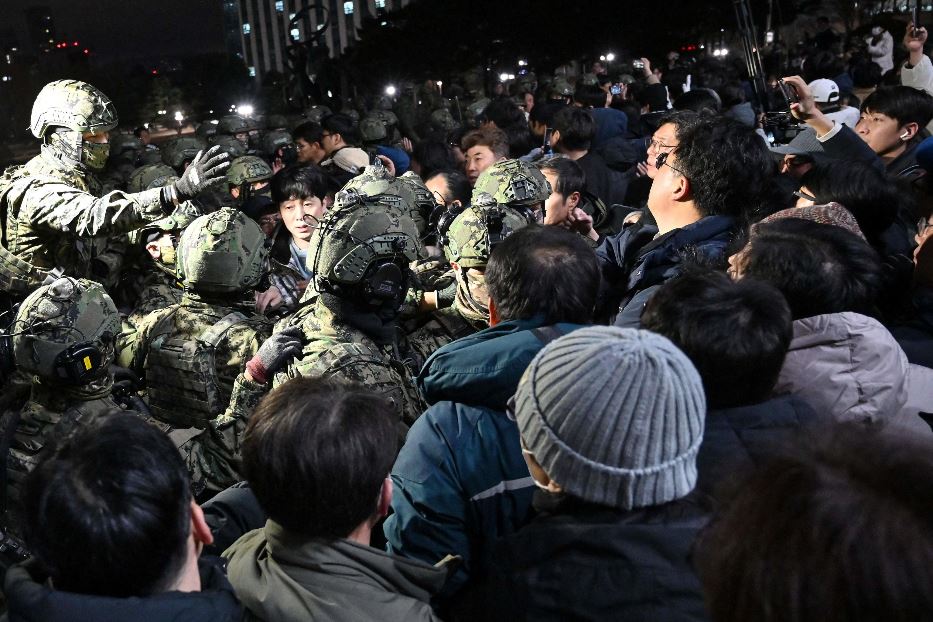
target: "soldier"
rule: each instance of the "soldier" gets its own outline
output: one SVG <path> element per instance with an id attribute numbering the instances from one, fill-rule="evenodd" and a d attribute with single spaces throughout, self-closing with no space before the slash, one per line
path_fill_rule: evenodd
<path id="1" fill-rule="evenodd" d="M 334 376 L 362 383 L 390 399 L 401 422 L 408 427 L 421 414 L 423 406 L 408 365 L 404 344 L 400 344 L 396 318 L 407 289 L 410 276 L 409 264 L 420 256 L 417 230 L 406 209 L 399 209 L 392 199 L 380 204 L 379 196 L 368 196 L 351 189 L 339 192 L 334 207 L 323 218 L 313 236 L 308 251 L 308 269 L 314 273 L 319 296 L 288 320 L 285 328 L 273 334 L 247 366 L 246 372 L 238 379 L 231 407 L 244 421 L 276 371 L 285 370 L 275 376 L 276 385 L 294 376 Z"/>
<path id="2" fill-rule="evenodd" d="M 18 399 L 17 391 L 8 386 L 3 397 L 6 497 L 4 527 L 21 534 L 19 495 L 23 479 L 35 466 L 42 450 L 56 438 L 99 415 L 123 408 L 112 396 L 114 380 L 107 370 L 114 359 L 117 336 L 120 331 L 120 317 L 114 303 L 99 284 L 87 280 L 61 277 L 31 293 L 20 306 L 9 332 L 0 335 L 1 351 L 8 358 L 0 364 L 15 367 L 21 374 L 30 376 L 31 385 L 24 388 L 28 394 Z"/>
<path id="3" fill-rule="evenodd" d="M 478 178 L 470 206 L 458 213 L 457 209 L 448 212 L 439 225 L 439 236 L 455 279 L 455 291 L 436 290 L 431 301 L 439 308 L 430 314 L 407 320 L 405 326 L 410 349 L 416 356 L 416 362 L 423 363 L 435 350 L 453 341 L 488 327 L 488 294 L 485 286 L 484 273 L 491 251 L 513 232 L 539 219 L 540 207 L 550 194 L 550 187 L 540 170 L 519 160 L 508 160 L 493 165 Z M 452 306 L 448 306 L 447 297 L 454 299 Z"/>
<path id="4" fill-rule="evenodd" d="M 133 335 L 120 337 L 120 363 L 145 379 L 149 408 L 155 418 L 173 428 L 172 436 L 182 448 L 198 495 L 206 489 L 215 492 L 236 481 L 229 465 L 218 471 L 215 449 L 207 452 L 204 447 L 211 444 L 215 428 L 202 432 L 222 416 L 229 402 L 234 380 L 271 331 L 271 324 L 248 308 L 231 302 L 259 287 L 266 274 L 267 252 L 264 236 L 256 223 L 237 210 L 223 207 L 218 211 L 195 219 L 184 231 L 178 245 L 176 276 L 183 284 L 184 292 L 180 303 L 154 312 L 144 318 Z"/>
<path id="5" fill-rule="evenodd" d="M 226 152 L 229 156 L 231 160 L 242 156 L 246 155 L 247 149 L 240 141 L 233 137 L 228 135 L 217 134 L 209 139 L 209 144 L 213 146 L 216 145 L 220 147 L 222 151 Z"/>
<path id="6" fill-rule="evenodd" d="M 222 117 L 217 126 L 217 135 L 223 135 L 232 136 L 238 140 L 246 150 L 251 149 L 251 139 L 254 143 L 258 138 L 259 132 L 258 125 L 253 121 L 237 114 L 230 114 Z"/>
<path id="7" fill-rule="evenodd" d="M 106 256 L 109 236 L 124 233 L 168 214 L 178 205 L 220 183 L 228 165 L 226 155 L 213 150 L 198 155 L 187 171 L 169 186 L 132 194 L 114 191 L 99 198 L 95 174 L 104 168 L 108 155 L 107 132 L 117 125 L 117 117 L 110 100 L 93 86 L 75 80 L 61 80 L 46 85 L 38 96 L 32 110 L 31 132 L 43 141 L 41 153 L 23 166 L 8 169 L 0 181 L 0 220 L 5 221 L 0 250 L 0 290 L 10 299 L 19 301 L 48 278 L 66 272 L 73 276 L 115 279 Z"/>
<path id="8" fill-rule="evenodd" d="M 198 136 L 179 136 L 171 139 L 162 145 L 161 151 L 163 163 L 171 167 L 180 175 L 184 172 L 196 156 L 200 152 L 207 148 L 207 142 Z"/>
<path id="9" fill-rule="evenodd" d="M 246 206 L 254 199 L 260 199 L 259 203 L 271 203 L 269 183 L 273 176 L 273 172 L 269 165 L 262 158 L 246 155 L 233 160 L 227 172 L 227 185 L 230 195 L 234 199 L 235 205 L 246 211 Z"/>

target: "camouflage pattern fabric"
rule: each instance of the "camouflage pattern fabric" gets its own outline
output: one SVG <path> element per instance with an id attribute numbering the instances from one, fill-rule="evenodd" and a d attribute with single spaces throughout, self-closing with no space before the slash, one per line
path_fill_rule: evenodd
<path id="1" fill-rule="evenodd" d="M 231 164 L 227 171 L 227 184 L 238 187 L 244 184 L 268 180 L 272 178 L 273 172 L 270 166 L 261 158 L 254 156 L 242 156 L 235 159 Z"/>
<path id="2" fill-rule="evenodd" d="M 331 109 L 326 106 L 319 105 L 312 107 L 306 111 L 305 116 L 310 122 L 320 123 L 323 118 L 332 114 Z"/>
<path id="3" fill-rule="evenodd" d="M 487 207 L 470 206 L 454 219 L 448 230 L 444 251 L 448 261 L 455 262 L 462 268 L 484 269 L 491 253 L 497 242 L 502 240 L 515 231 L 528 225 L 530 220 L 521 213 L 507 206 L 494 205 Z"/>
<path id="4" fill-rule="evenodd" d="M 247 133 L 258 129 L 258 125 L 253 121 L 237 114 L 231 114 L 222 116 L 217 126 L 217 134 L 232 135 L 245 132 Z"/>
<path id="5" fill-rule="evenodd" d="M 30 130 L 36 138 L 43 138 L 52 127 L 64 127 L 76 133 L 109 131 L 118 125 L 117 113 L 110 99 L 100 91 L 91 85 L 77 80 L 58 80 L 50 83 L 43 87 L 33 104 L 30 123 Z"/>
<path id="6" fill-rule="evenodd" d="M 6 253 L 0 250 L 0 285 L 15 297 L 21 297 L 42 283 L 49 270 L 59 268 L 67 274 L 79 277 L 91 277 L 93 260 L 106 252 L 109 244 L 106 235 L 126 232 L 164 216 L 159 188 L 131 194 L 116 191 L 99 198 L 90 192 L 93 186 L 86 177 L 75 170 L 67 168 L 44 151 L 21 167 L 8 169 L 0 183 L 0 209 L 5 212 L 4 240 Z"/>
<path id="7" fill-rule="evenodd" d="M 332 376 L 361 383 L 388 399 L 402 423 L 409 427 L 421 414 L 425 406 L 417 389 L 410 368 L 391 347 L 378 345 L 363 332 L 338 321 L 334 313 L 323 299 L 319 298 L 310 313 L 305 316 L 301 324 L 305 342 L 301 356 L 275 377 L 274 387 L 290 378 L 300 376 Z"/>
<path id="8" fill-rule="evenodd" d="M 200 151 L 204 151 L 208 149 L 207 141 L 198 136 L 190 135 L 192 136 L 181 136 L 173 138 L 162 144 L 161 148 L 161 154 L 163 163 L 171 167 L 179 174 L 183 173 L 185 161 L 192 161 Z"/>
<path id="9" fill-rule="evenodd" d="M 471 200 L 472 205 L 487 205 L 491 203 L 513 207 L 532 207 L 547 200 L 551 193 L 551 187 L 541 170 L 529 163 L 513 159 L 495 163 L 480 174 L 475 183 Z"/>
<path id="10" fill-rule="evenodd" d="M 258 285 L 266 269 L 266 259 L 268 255 L 265 236 L 257 223 L 242 212 L 231 208 L 222 208 L 218 211 L 196 218 L 184 231 L 177 246 L 176 277 L 185 283 L 185 287 L 203 294 L 237 293 L 249 290 Z"/>
<path id="11" fill-rule="evenodd" d="M 174 169 L 164 164 L 148 164 L 136 168 L 131 174 L 127 182 L 127 190 L 130 192 L 139 192 L 153 188 L 160 188 L 174 182 L 178 178 Z"/>
<path id="12" fill-rule="evenodd" d="M 385 123 L 382 118 L 378 118 L 373 115 L 368 115 L 361 120 L 359 125 L 360 135 L 363 141 L 367 143 L 372 143 L 385 140 L 388 136 L 388 131 Z"/>
<path id="13" fill-rule="evenodd" d="M 437 310 L 417 321 L 409 321 L 404 325 L 407 335 L 407 344 L 415 365 L 419 370 L 431 355 L 440 348 L 456 340 L 473 334 L 488 327 L 487 322 L 468 319 L 461 314 L 459 306 L 455 302 L 454 306 Z"/>
<path id="14" fill-rule="evenodd" d="M 223 151 L 227 152 L 231 159 L 237 158 L 246 154 L 247 149 L 242 142 L 231 136 L 224 134 L 217 134 L 211 138 L 209 142 L 211 146 L 220 145 Z"/>

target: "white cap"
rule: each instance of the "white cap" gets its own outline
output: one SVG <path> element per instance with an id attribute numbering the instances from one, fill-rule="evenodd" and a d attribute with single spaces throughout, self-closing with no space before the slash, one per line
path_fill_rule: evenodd
<path id="1" fill-rule="evenodd" d="M 827 79 L 816 79 L 808 85 L 812 93 L 815 102 L 824 104 L 829 103 L 834 103 L 838 101 L 840 97 L 840 91 L 838 86 L 833 80 Z"/>

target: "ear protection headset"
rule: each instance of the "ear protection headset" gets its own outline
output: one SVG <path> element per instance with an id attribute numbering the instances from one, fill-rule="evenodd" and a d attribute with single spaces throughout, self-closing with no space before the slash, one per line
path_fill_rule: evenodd
<path id="1" fill-rule="evenodd" d="M 70 346 L 58 354 L 54 362 L 54 369 L 59 379 L 70 384 L 81 385 L 100 377 L 106 370 L 104 364 L 105 358 L 103 352 L 92 342 L 81 342 Z"/>
<path id="2" fill-rule="evenodd" d="M 451 226 L 455 219 L 469 207 L 458 203 L 454 203 L 445 208 L 440 204 L 435 211 L 436 214 L 442 208 L 446 209 L 437 218 L 437 224 L 436 228 L 438 241 L 441 246 L 445 247 L 449 245 L 449 238 L 448 233 Z M 432 220 L 436 217 L 432 214 Z"/>

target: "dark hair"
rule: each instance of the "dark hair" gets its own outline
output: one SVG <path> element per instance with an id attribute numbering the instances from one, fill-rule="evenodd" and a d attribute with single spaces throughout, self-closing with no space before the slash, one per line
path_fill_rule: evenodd
<path id="1" fill-rule="evenodd" d="M 461 148 L 464 153 L 475 146 L 486 146 L 493 152 L 496 157 L 503 158 L 509 156 L 509 145 L 508 138 L 503 130 L 496 128 L 488 127 L 470 131 L 462 138 Z"/>
<path id="2" fill-rule="evenodd" d="M 135 137 L 140 138 L 143 132 L 149 132 L 148 128 L 144 126 L 139 126 L 135 128 L 133 132 Z"/>
<path id="3" fill-rule="evenodd" d="M 902 126 L 911 123 L 917 123 L 921 130 L 933 119 L 933 97 L 922 90 L 907 86 L 881 86 L 865 99 L 862 106 L 862 110 L 883 114 L 897 121 Z"/>
<path id="4" fill-rule="evenodd" d="M 676 165 L 689 180 L 693 201 L 701 215 L 728 215 L 743 221 L 760 208 L 763 196 L 775 171 L 775 164 L 765 143 L 753 130 L 732 119 L 724 118 L 709 118 L 684 131 L 676 152 Z"/>
<path id="5" fill-rule="evenodd" d="M 443 198 L 444 204 L 449 204 L 458 199 L 464 206 L 469 204 L 472 196 L 472 188 L 467 177 L 462 172 L 455 170 L 443 170 L 436 172 L 425 180 L 425 182 L 439 176 L 443 178 L 447 186 L 447 194 Z"/>
<path id="6" fill-rule="evenodd" d="M 454 169 L 457 165 L 451 148 L 445 141 L 439 140 L 426 140 L 418 143 L 415 147 L 411 156 L 412 161 L 416 161 L 421 166 L 421 171 L 420 176 L 425 179 L 433 175 L 436 171 Z"/>
<path id="7" fill-rule="evenodd" d="M 720 101 L 714 92 L 708 89 L 700 88 L 696 88 L 679 96 L 674 100 L 673 105 L 674 109 L 680 111 L 686 111 L 699 112 L 706 111 L 714 113 L 720 112 L 722 106 Z"/>
<path id="8" fill-rule="evenodd" d="M 321 120 L 321 126 L 323 130 L 332 133 L 340 134 L 344 142 L 351 146 L 358 146 L 361 140 L 357 125 L 349 115 L 339 113 L 326 116 Z"/>
<path id="9" fill-rule="evenodd" d="M 294 140 L 302 139 L 309 144 L 320 143 L 322 139 L 322 135 L 323 131 L 321 125 L 315 122 L 308 121 L 300 124 L 293 130 L 292 135 Z"/>
<path id="10" fill-rule="evenodd" d="M 489 294 L 503 320 L 521 320 L 541 314 L 546 325 L 564 322 L 586 324 L 592 321 L 600 277 L 594 252 L 581 236 L 558 227 L 531 224 L 511 234 L 491 252 L 485 274 L 485 279 Z"/>
<path id="11" fill-rule="evenodd" d="M 858 88 L 874 88 L 881 84 L 883 76 L 883 72 L 878 64 L 869 60 L 865 60 L 854 65 L 851 70 L 851 74 L 854 86 Z"/>
<path id="12" fill-rule="evenodd" d="M 596 134 L 596 125 L 591 114 L 587 111 L 577 107 L 569 106 L 556 113 L 553 119 L 553 128 L 560 133 L 559 144 L 562 148 L 569 150 L 588 150 Z"/>
<path id="13" fill-rule="evenodd" d="M 577 162 L 562 156 L 553 156 L 540 161 L 537 166 L 540 170 L 553 172 L 557 179 L 556 186 L 552 190 L 567 198 L 575 192 L 583 193 L 586 185 L 585 174 L 582 168 Z"/>
<path id="14" fill-rule="evenodd" d="M 795 320 L 818 315 L 845 312 L 870 314 L 882 287 L 882 271 L 877 253 L 863 240 L 854 234 L 839 227 L 795 218 L 787 218 L 754 226 L 750 240 L 738 259 L 740 272 L 746 277 L 757 278 L 775 286 L 784 294 Z"/>
<path id="15" fill-rule="evenodd" d="M 731 82 L 724 85 L 718 90 L 718 94 L 722 103 L 723 108 L 730 108 L 746 101 L 746 97 L 745 92 L 741 84 L 736 82 Z"/>
<path id="16" fill-rule="evenodd" d="M 186 559 L 190 524 L 190 478 L 178 450 L 162 431 L 138 417 L 121 411 L 93 418 L 49 448 L 25 480 L 22 497 L 26 544 L 48 573 L 57 590 L 121 598 L 148 595 L 164 591 L 174 583 Z"/>
<path id="17" fill-rule="evenodd" d="M 272 199 L 277 205 L 290 199 L 305 199 L 313 196 L 323 200 L 330 190 L 330 184 L 324 171 L 318 165 L 299 165 L 282 169 L 274 175 L 271 181 L 271 193 Z"/>
<path id="18" fill-rule="evenodd" d="M 495 124 L 497 128 L 504 130 L 518 125 L 523 126 L 527 126 L 525 116 L 517 104 L 507 97 L 499 97 L 492 100 L 483 111 L 483 115 L 485 119 Z"/>
<path id="19" fill-rule="evenodd" d="M 900 200 L 898 188 L 884 173 L 867 163 L 851 160 L 832 160 L 824 162 L 817 162 L 800 180 L 801 186 L 805 186 L 817 200 L 817 204 L 836 202 L 841 204 L 853 215 L 866 238 L 877 248 L 881 245 L 880 236 L 896 219 Z"/>
<path id="20" fill-rule="evenodd" d="M 263 399 L 250 419 L 243 441 L 243 464 L 244 474 L 261 505 L 270 518 L 288 530 L 306 537 L 343 538 L 375 513 L 378 494 L 396 458 L 398 421 L 390 402 L 361 385 L 323 377 L 298 377 L 285 382 Z"/>
<path id="21" fill-rule="evenodd" d="M 564 101 L 544 101 L 535 105 L 529 115 L 529 121 L 551 127 L 553 124 L 554 115 L 568 106 Z"/>
<path id="22" fill-rule="evenodd" d="M 601 108 L 605 107 L 607 98 L 606 92 L 596 85 L 581 84 L 576 87 L 574 95 L 574 101 L 585 107 L 597 108 Z"/>
<path id="23" fill-rule="evenodd" d="M 933 602 L 933 445 L 925 438 L 848 423 L 804 435 L 750 475 L 740 489 L 696 542 L 696 561 L 711 618 L 716 622 L 858 622 L 879 620 L 902 622 L 930 619 Z"/>
<path id="24" fill-rule="evenodd" d="M 666 124 L 673 124 L 675 127 L 675 135 L 679 141 L 686 131 L 700 123 L 714 118 L 709 112 L 698 112 L 691 110 L 679 110 L 661 116 L 657 124 L 657 129 Z"/>
<path id="25" fill-rule="evenodd" d="M 698 269 L 692 269 L 661 286 L 648 301 L 641 319 L 642 327 L 667 337 L 692 360 L 703 380 L 708 405 L 713 408 L 727 408 L 758 403 L 770 397 L 776 383 L 793 334 L 791 312 L 782 294 L 771 285 L 748 278 L 733 283 L 724 273 Z"/>

